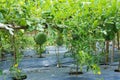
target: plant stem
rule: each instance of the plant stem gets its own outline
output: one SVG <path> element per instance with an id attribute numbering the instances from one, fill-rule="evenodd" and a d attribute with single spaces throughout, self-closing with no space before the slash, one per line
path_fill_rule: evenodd
<path id="1" fill-rule="evenodd" d="M 118 70 L 120 70 L 120 59 L 119 61 Z"/>
<path id="2" fill-rule="evenodd" d="M 109 50 L 109 41 L 106 41 L 106 61 L 105 59 L 106 64 L 108 64 L 108 60 Z"/>
<path id="3" fill-rule="evenodd" d="M 13 45 L 14 57 L 14 64 L 18 63 L 17 62 L 17 59 L 16 50 L 15 37 L 14 35 L 12 36 L 13 40 Z"/>
<path id="4" fill-rule="evenodd" d="M 42 50 L 41 49 L 42 49 L 40 44 L 40 56 L 41 58 L 42 56 Z"/>
<path id="5" fill-rule="evenodd" d="M 58 67 L 60 67 L 60 63 L 59 54 L 59 45 L 58 47 L 57 58 L 57 63 L 58 61 L 57 66 Z"/>
<path id="6" fill-rule="evenodd" d="M 120 42 L 119 37 L 119 30 L 117 33 L 117 38 L 118 50 L 120 50 L 120 48 L 119 43 L 120 45 L 119 40 Z"/>

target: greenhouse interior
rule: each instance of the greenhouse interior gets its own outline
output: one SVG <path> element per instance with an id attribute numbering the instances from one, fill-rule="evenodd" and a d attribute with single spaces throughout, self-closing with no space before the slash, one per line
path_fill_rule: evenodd
<path id="1" fill-rule="evenodd" d="M 0 80 L 120 80 L 120 0 L 0 0 Z"/>

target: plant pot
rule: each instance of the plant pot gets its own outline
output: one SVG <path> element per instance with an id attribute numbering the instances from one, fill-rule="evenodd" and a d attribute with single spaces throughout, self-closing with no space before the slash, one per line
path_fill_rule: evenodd
<path id="1" fill-rule="evenodd" d="M 83 74 L 83 72 L 79 72 L 81 71 L 77 72 L 69 72 L 69 75 L 78 75 Z"/>
<path id="2" fill-rule="evenodd" d="M 27 75 L 23 74 L 21 75 L 19 76 L 21 77 L 12 77 L 12 80 L 23 80 L 27 78 Z"/>
<path id="3" fill-rule="evenodd" d="M 12 77 L 12 80 L 24 80 L 22 78 Z"/>
<path id="4" fill-rule="evenodd" d="M 120 70 L 116 69 L 115 68 L 114 72 L 120 72 Z"/>
<path id="5" fill-rule="evenodd" d="M 27 77 L 27 75 L 23 74 L 25 75 L 21 75 L 22 80 L 23 79 L 26 79 Z"/>

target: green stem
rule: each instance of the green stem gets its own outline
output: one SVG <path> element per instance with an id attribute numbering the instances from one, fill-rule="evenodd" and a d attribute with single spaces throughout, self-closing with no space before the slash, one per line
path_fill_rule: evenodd
<path id="1" fill-rule="evenodd" d="M 109 52 L 109 41 L 106 41 L 106 64 L 108 64 L 108 60 Z"/>
<path id="2" fill-rule="evenodd" d="M 120 48 L 119 43 L 120 45 L 119 40 L 120 42 L 119 37 L 119 30 L 117 33 L 117 38 L 118 50 L 120 50 Z"/>
<path id="3" fill-rule="evenodd" d="M 42 57 L 42 49 L 41 51 L 42 48 L 40 44 L 40 57 Z"/>
<path id="4" fill-rule="evenodd" d="M 120 59 L 119 61 L 118 70 L 120 70 Z"/>
<path id="5" fill-rule="evenodd" d="M 59 45 L 58 47 L 57 57 L 58 61 L 57 59 L 58 65 L 58 67 L 60 67 L 60 63 L 59 54 Z"/>

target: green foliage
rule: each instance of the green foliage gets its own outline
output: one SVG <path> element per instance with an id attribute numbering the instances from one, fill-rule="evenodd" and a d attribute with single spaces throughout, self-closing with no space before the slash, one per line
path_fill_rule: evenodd
<path id="1" fill-rule="evenodd" d="M 35 41 L 37 45 L 36 46 L 37 53 L 40 55 L 41 58 L 43 56 L 41 55 L 43 51 L 42 45 L 47 41 L 47 37 L 45 33 L 39 32 L 34 38 Z M 38 47 L 38 45 L 39 45 L 39 46 Z"/>
<path id="2" fill-rule="evenodd" d="M 73 41 L 74 40 L 79 40 L 80 39 L 80 35 L 78 34 L 74 34 L 76 33 L 72 34 Z"/>
<path id="3" fill-rule="evenodd" d="M 47 41 L 47 37 L 46 34 L 39 32 L 41 33 L 39 33 L 36 35 L 34 41 L 35 39 L 36 44 L 41 45 L 41 46 Z"/>
<path id="4" fill-rule="evenodd" d="M 57 45 L 62 45 L 62 39 L 64 36 L 65 40 L 65 43 L 72 46 L 73 53 L 75 53 L 75 55 L 79 53 L 79 51 L 83 50 L 84 52 L 91 53 L 93 52 L 93 43 L 95 43 L 94 39 L 100 39 L 111 40 L 115 38 L 115 33 L 120 30 L 120 1 L 118 0 L 17 0 L 19 1 L 11 0 L 1 0 L 0 3 L 0 22 L 4 23 L 8 23 L 23 26 L 29 26 L 29 30 L 31 31 L 39 28 L 40 29 L 47 26 L 48 27 L 46 31 L 51 35 L 49 35 L 49 39 L 53 44 L 57 36 Z M 42 39 L 36 39 L 37 35 L 35 37 L 36 44 L 42 45 L 46 40 L 46 38 L 44 34 L 41 38 Z M 60 35 L 56 36 L 58 32 L 62 32 L 62 36 Z M 66 29 L 65 30 L 61 29 L 61 27 L 58 25 L 62 25 L 62 28 Z"/>
<path id="5" fill-rule="evenodd" d="M 16 62 L 20 62 L 20 61 L 22 57 L 22 52 L 24 48 L 25 50 L 26 46 L 26 45 L 30 44 L 28 40 L 27 42 L 27 38 L 24 34 L 24 30 L 20 29 L 20 30 L 15 31 L 17 30 L 13 31 L 15 32 L 14 36 L 12 36 L 8 33 L 9 32 L 5 30 L 1 30 L 0 33 L 0 40 L 1 38 L 0 43 L 0 54 L 2 52 L 3 53 L 4 52 L 6 56 L 7 53 L 14 54 L 15 52 L 16 56 L 16 60 L 13 61 Z"/>
<path id="6" fill-rule="evenodd" d="M 82 51 L 78 51 L 80 52 L 76 55 L 76 58 L 80 66 L 80 69 L 82 72 L 82 68 L 86 63 L 90 56 L 88 55 L 89 54 Z"/>
<path id="7" fill-rule="evenodd" d="M 117 30 L 119 26 L 119 24 L 118 24 L 120 20 L 119 21 L 120 8 L 120 4 L 119 0 L 109 0 L 111 1 L 105 0 L 104 1 L 98 0 L 85 0 L 87 1 L 81 0 L 76 0 L 78 1 L 72 0 L 51 0 L 34 0 L 19 0 L 17 1 L 13 0 L 9 1 L 3 0 L 1 1 L 0 2 L 0 18 L 1 18 L 0 22 L 5 23 L 9 23 L 22 26 L 29 26 L 29 29 L 32 30 L 37 29 L 34 27 L 38 25 L 39 24 L 43 24 L 41 25 L 46 26 L 42 23 L 45 23 L 51 26 L 55 24 L 60 24 L 65 25 L 71 27 L 77 27 L 76 30 L 78 27 L 83 28 L 87 28 L 86 30 L 90 31 L 99 27 L 100 28 L 102 28 L 99 30 L 103 30 L 104 26 L 103 27 L 105 21 L 112 21 L 109 19 L 114 18 L 114 20 L 117 25 Z M 90 4 L 86 3 L 89 2 Z M 103 26 L 98 26 L 101 25 Z"/>
<path id="8" fill-rule="evenodd" d="M 107 42 L 108 41 L 113 40 L 115 37 L 115 33 L 111 31 L 112 32 L 107 32 L 106 36 L 105 34 L 104 37 Z"/>
<path id="9" fill-rule="evenodd" d="M 18 64 L 16 64 L 14 65 L 9 69 L 12 79 L 15 79 L 20 80 L 27 77 L 25 73 L 21 72 L 23 71 L 18 68 Z"/>
<path id="10" fill-rule="evenodd" d="M 1 50 L 9 52 L 11 49 L 11 42 L 10 37 L 11 37 L 8 32 L 3 30 L 3 31 L 0 32 L 0 45 L 1 47 L 0 48 Z"/>
<path id="11" fill-rule="evenodd" d="M 90 70 L 91 70 L 96 74 L 100 74 L 97 72 L 100 72 L 100 69 L 98 65 L 100 56 L 98 57 L 99 56 L 95 57 L 95 56 L 90 54 L 83 51 L 79 51 L 79 52 L 76 56 L 78 62 L 80 67 L 81 72 L 83 67 L 83 66 L 87 66 L 87 71 Z"/>
<path id="12" fill-rule="evenodd" d="M 57 39 L 56 38 L 56 43 L 58 46 L 62 46 L 63 44 L 63 35 L 60 33 L 59 32 Z"/>

